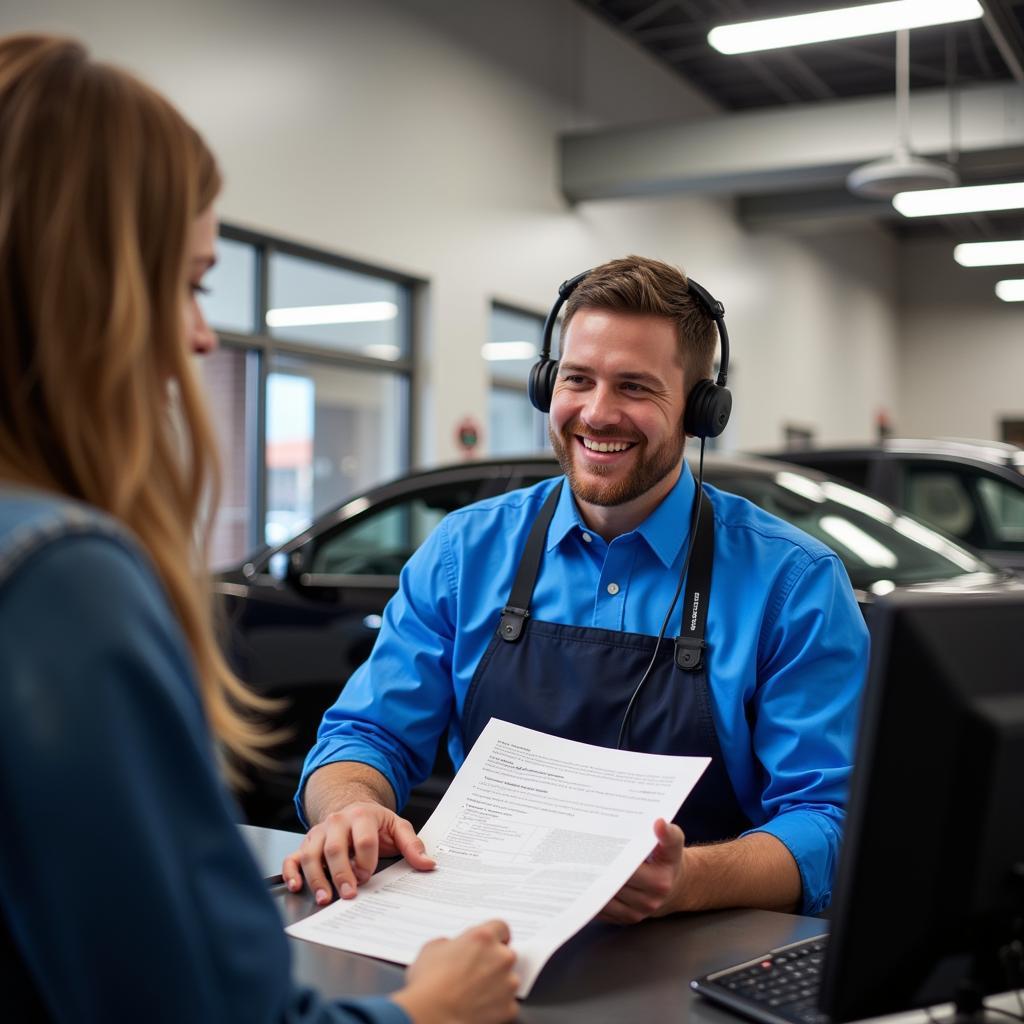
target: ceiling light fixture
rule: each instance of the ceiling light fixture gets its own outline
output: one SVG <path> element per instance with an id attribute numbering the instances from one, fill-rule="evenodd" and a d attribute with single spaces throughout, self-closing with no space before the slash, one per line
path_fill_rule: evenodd
<path id="1" fill-rule="evenodd" d="M 1003 265 L 1024 264 L 1024 240 L 1002 241 L 957 244 L 954 249 L 954 258 L 957 263 L 966 267 L 995 266 Z"/>
<path id="2" fill-rule="evenodd" d="M 905 217 L 939 216 L 1024 208 L 1024 182 L 923 190 L 898 193 L 892 200 L 894 208 Z"/>
<path id="3" fill-rule="evenodd" d="M 534 359 L 538 353 L 536 345 L 528 341 L 511 341 L 509 342 L 491 342 L 482 344 L 482 354 L 484 359 L 490 361 L 498 361 L 528 359 Z"/>
<path id="4" fill-rule="evenodd" d="M 371 302 L 308 306 L 284 307 L 267 310 L 266 322 L 269 327 L 278 327 L 315 326 L 337 324 L 387 321 L 395 318 L 399 312 L 396 303 L 381 301 Z"/>
<path id="5" fill-rule="evenodd" d="M 848 176 L 846 182 L 848 189 L 854 194 L 865 198 L 890 200 L 896 195 L 905 191 L 954 187 L 960 184 L 960 177 L 951 165 L 914 155 L 911 150 L 910 127 L 910 30 L 901 30 L 896 33 L 896 88 L 895 92 L 898 136 L 892 155 L 855 168 Z"/>
<path id="6" fill-rule="evenodd" d="M 708 41 L 713 48 L 725 54 L 746 53 L 890 32 L 914 28 L 976 19 L 982 17 L 983 11 L 977 0 L 893 0 L 893 1 L 785 17 L 766 19 L 717 27 L 708 32 Z"/>
<path id="7" fill-rule="evenodd" d="M 995 287 L 996 296 L 1006 302 L 1019 302 L 1024 301 L 1024 279 L 1006 279 L 998 282 Z"/>

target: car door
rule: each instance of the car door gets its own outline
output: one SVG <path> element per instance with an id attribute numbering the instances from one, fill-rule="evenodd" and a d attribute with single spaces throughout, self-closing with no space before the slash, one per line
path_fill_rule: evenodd
<path id="1" fill-rule="evenodd" d="M 273 772 L 250 770 L 253 786 L 238 795 L 250 823 L 295 825 L 289 805 L 303 760 L 313 743 L 324 711 L 334 702 L 351 673 L 368 658 L 377 637 L 386 603 L 397 589 L 402 566 L 447 513 L 504 488 L 507 478 L 466 470 L 448 479 L 409 480 L 409 488 L 317 533 L 289 552 L 282 579 L 264 571 L 246 587 L 220 587 L 229 599 L 235 663 L 241 675 L 257 693 L 282 701 L 270 724 L 288 734 L 272 751 L 278 766 Z"/>

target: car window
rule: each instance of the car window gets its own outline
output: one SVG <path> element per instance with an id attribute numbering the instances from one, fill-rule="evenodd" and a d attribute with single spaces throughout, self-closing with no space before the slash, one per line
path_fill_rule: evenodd
<path id="1" fill-rule="evenodd" d="M 964 540 L 973 537 L 981 541 L 977 511 L 971 496 L 967 480 L 957 473 L 931 467 L 909 466 L 904 479 L 904 497 L 903 504 L 910 512 L 942 530 Z"/>
<path id="2" fill-rule="evenodd" d="M 996 477 L 986 476 L 978 479 L 978 493 L 994 538 L 993 547 L 1008 548 L 1024 551 L 1024 490 Z"/>
<path id="3" fill-rule="evenodd" d="M 816 457 L 813 452 L 801 452 L 798 460 L 799 464 L 809 466 L 829 475 L 847 482 L 861 489 L 867 489 L 868 483 L 869 460 L 865 458 L 854 458 Z"/>
<path id="4" fill-rule="evenodd" d="M 414 494 L 366 512 L 345 524 L 321 540 L 312 557 L 309 571 L 320 574 L 398 575 L 407 560 L 447 514 L 476 500 L 481 494 L 481 481 L 474 480 L 437 487 Z"/>
<path id="5" fill-rule="evenodd" d="M 878 500 L 835 481 L 819 481 L 792 470 L 782 470 L 771 475 L 709 474 L 708 479 L 714 486 L 740 495 L 799 528 L 833 549 L 843 561 L 854 587 L 881 592 L 894 586 L 940 580 L 992 569 L 968 551 L 913 518 L 902 514 Z"/>

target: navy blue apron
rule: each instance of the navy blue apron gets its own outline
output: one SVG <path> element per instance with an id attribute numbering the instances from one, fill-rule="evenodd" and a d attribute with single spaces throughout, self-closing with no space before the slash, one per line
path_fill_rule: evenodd
<path id="1" fill-rule="evenodd" d="M 532 526 L 500 624 L 473 676 L 460 720 L 467 754 L 491 717 L 569 739 L 614 748 L 627 704 L 652 658 L 654 636 L 547 622 L 530 617 L 529 608 L 548 532 L 562 485 L 554 487 Z M 625 746 L 646 752 L 710 757 L 712 761 L 675 820 L 691 843 L 727 840 L 750 828 L 728 778 L 712 715 L 707 678 L 704 636 L 713 558 L 714 518 L 709 499 L 699 488 L 694 501 L 703 500 L 687 582 L 681 636 L 660 641 L 657 658 L 635 706 Z"/>

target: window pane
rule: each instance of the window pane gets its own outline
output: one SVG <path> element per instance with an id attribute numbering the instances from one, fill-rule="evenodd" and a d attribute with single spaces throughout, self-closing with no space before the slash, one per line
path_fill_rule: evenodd
<path id="1" fill-rule="evenodd" d="M 227 238 L 221 237 L 217 245 L 217 264 L 204 276 L 204 285 L 210 293 L 200 296 L 201 308 L 213 329 L 248 334 L 256 333 L 255 308 L 256 268 L 256 249 L 252 245 Z"/>
<path id="2" fill-rule="evenodd" d="M 532 407 L 527 394 L 523 391 L 492 387 L 490 395 L 489 416 L 489 454 L 494 455 L 527 454 L 544 448 L 547 444 L 543 432 L 545 417 Z"/>
<path id="3" fill-rule="evenodd" d="M 483 354 L 489 365 L 491 379 L 526 386 L 531 368 L 538 356 L 542 345 L 544 317 L 492 305 L 489 328 L 489 343 L 483 347 Z"/>
<path id="4" fill-rule="evenodd" d="M 241 562 L 245 555 L 256 546 L 253 542 L 254 474 L 250 453 L 253 449 L 253 440 L 250 436 L 251 420 L 247 415 L 247 393 L 251 393 L 258 374 L 258 352 L 222 347 L 197 361 L 208 400 L 208 405 L 218 439 L 222 474 L 221 502 L 211 535 L 210 568 L 217 569 Z"/>
<path id="5" fill-rule="evenodd" d="M 491 455 L 522 454 L 546 449 L 546 417 L 533 407 L 524 388 L 528 381 L 530 370 L 538 358 L 543 336 L 543 317 L 492 304 L 489 328 L 489 341 L 483 348 L 483 355 L 488 365 L 491 382 L 489 405 L 489 427 L 488 450 Z"/>
<path id="6" fill-rule="evenodd" d="M 270 256 L 268 330 L 272 336 L 380 359 L 396 360 L 408 356 L 409 288 L 391 281 L 274 251 Z"/>
<path id="7" fill-rule="evenodd" d="M 983 477 L 978 480 L 978 492 L 989 518 L 998 545 L 1024 549 L 1024 490 L 994 477 Z"/>
<path id="8" fill-rule="evenodd" d="M 267 478 L 267 519 L 264 532 L 268 544 L 279 544 L 301 530 L 316 516 L 368 488 L 400 474 L 407 466 L 406 443 L 407 431 L 408 383 L 403 374 L 339 368 L 293 357 L 276 356 L 268 376 L 266 444 Z"/>

